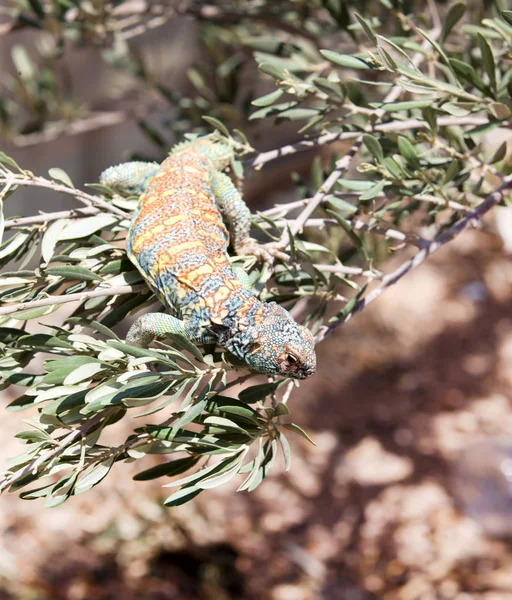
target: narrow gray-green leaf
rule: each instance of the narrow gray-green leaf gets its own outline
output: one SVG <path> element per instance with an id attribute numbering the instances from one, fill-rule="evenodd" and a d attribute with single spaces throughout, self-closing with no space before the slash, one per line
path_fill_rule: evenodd
<path id="1" fill-rule="evenodd" d="M 294 423 L 286 423 L 281 426 L 298 434 L 304 438 L 308 441 L 313 445 L 316 446 L 316 444 L 306 432 L 299 426 Z"/>
<path id="2" fill-rule="evenodd" d="M 47 263 L 51 260 L 60 235 L 70 222 L 70 219 L 60 219 L 51 223 L 44 235 L 41 244 L 41 254 L 44 262 Z"/>
<path id="3" fill-rule="evenodd" d="M 372 28 L 368 22 L 360 15 L 356 12 L 354 12 L 354 15 L 360 24 L 362 28 L 366 35 L 369 39 L 374 45 L 377 45 L 377 40 L 375 34 L 372 29 Z"/>
<path id="4" fill-rule="evenodd" d="M 103 279 L 99 276 L 88 269 L 78 266 L 67 265 L 65 266 L 50 267 L 45 270 L 48 274 L 62 277 L 66 279 L 76 279 L 82 281 L 102 281 Z"/>
<path id="5" fill-rule="evenodd" d="M 291 466 L 291 451 L 289 443 L 285 435 L 281 432 L 278 433 L 278 439 L 282 449 L 285 462 L 285 471 L 288 472 Z"/>
<path id="6" fill-rule="evenodd" d="M 320 50 L 320 53 L 331 62 L 337 65 L 348 68 L 357 69 L 370 69 L 374 68 L 371 64 L 364 60 L 353 56 L 352 55 L 342 54 L 329 50 Z"/>
<path id="7" fill-rule="evenodd" d="M 85 474 L 81 479 L 79 478 L 75 487 L 74 493 L 77 495 L 90 489 L 96 485 L 107 476 L 114 462 L 114 457 L 112 457 L 97 465 Z"/>
<path id="8" fill-rule="evenodd" d="M 414 147 L 408 139 L 404 136 L 398 136 L 398 146 L 400 153 L 411 166 L 416 169 L 420 166 L 419 158 Z"/>
<path id="9" fill-rule="evenodd" d="M 496 151 L 493 156 L 489 161 L 489 164 L 493 164 L 499 162 L 504 159 L 507 153 L 507 143 L 505 140 Z"/>
<path id="10" fill-rule="evenodd" d="M 482 54 L 482 58 L 483 66 L 489 78 L 492 89 L 495 93 L 497 89 L 497 85 L 496 66 L 494 56 L 490 45 L 486 38 L 480 33 L 478 33 L 477 38 L 479 47 Z"/>
<path id="11" fill-rule="evenodd" d="M 451 6 L 447 13 L 443 23 L 442 31 L 440 37 L 440 43 L 443 44 L 447 37 L 453 28 L 466 12 L 466 4 L 463 2 L 457 2 Z"/>
<path id="12" fill-rule="evenodd" d="M 227 128 L 222 122 L 215 118 L 210 116 L 203 116 L 202 118 L 216 129 L 218 130 L 224 135 L 228 138 L 230 138 L 231 137 Z"/>
<path id="13" fill-rule="evenodd" d="M 279 89 L 254 100 L 251 103 L 252 105 L 260 107 L 264 107 L 268 106 L 272 104 L 284 94 L 283 90 Z"/>
<path id="14" fill-rule="evenodd" d="M 111 225 L 119 219 L 112 215 L 103 214 L 87 218 L 75 220 L 64 229 L 59 236 L 59 240 L 72 240 L 87 237 L 92 234 Z"/>
<path id="15" fill-rule="evenodd" d="M 65 171 L 60 168 L 50 168 L 48 172 L 51 178 L 60 182 L 67 186 L 67 187 L 74 188 L 74 186 L 69 176 Z"/>
<path id="16" fill-rule="evenodd" d="M 132 478 L 137 481 L 143 481 L 155 479 L 164 476 L 174 476 L 182 473 L 193 467 L 198 462 L 199 457 L 194 456 L 185 458 L 178 459 L 155 466 L 140 472 Z"/>
<path id="17" fill-rule="evenodd" d="M 363 139 L 364 143 L 369 151 L 372 155 L 378 162 L 382 162 L 384 158 L 384 154 L 381 146 L 377 138 L 372 135 L 368 134 L 364 134 Z"/>
<path id="18" fill-rule="evenodd" d="M 188 486 L 183 488 L 182 488 L 170 496 L 164 501 L 164 505 L 170 507 L 182 505 L 192 499 L 204 490 L 195 486 Z"/>

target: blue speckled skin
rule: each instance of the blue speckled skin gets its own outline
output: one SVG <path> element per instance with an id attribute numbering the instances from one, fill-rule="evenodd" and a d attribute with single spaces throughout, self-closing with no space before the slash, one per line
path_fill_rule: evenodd
<path id="1" fill-rule="evenodd" d="M 108 169 L 102 174 L 100 181 L 116 189 L 136 189 L 139 184 L 144 190 L 130 225 L 127 244 L 128 255 L 171 314 L 157 313 L 144 315 L 136 321 L 128 333 L 127 342 L 146 347 L 154 337 L 163 337 L 169 333 L 180 333 L 197 343 L 214 341 L 241 359 L 255 371 L 301 379 L 311 376 L 315 372 L 316 364 L 313 336 L 309 330 L 295 322 L 289 312 L 275 302 L 263 303 L 245 287 L 232 269 L 227 252 L 230 241 L 238 254 L 252 252 L 255 243 L 249 236 L 251 221 L 250 212 L 229 177 L 222 172 L 230 163 L 233 151 L 228 144 L 207 137 L 177 145 L 157 171 L 154 165 L 129 163 Z"/>

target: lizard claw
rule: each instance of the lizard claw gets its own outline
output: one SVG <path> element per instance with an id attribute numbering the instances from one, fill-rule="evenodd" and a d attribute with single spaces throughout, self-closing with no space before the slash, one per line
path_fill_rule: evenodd
<path id="1" fill-rule="evenodd" d="M 259 260 L 271 265 L 275 262 L 275 258 L 283 262 L 294 264 L 295 262 L 292 257 L 283 251 L 285 246 L 280 242 L 272 242 L 265 244 L 260 244 L 255 240 L 249 240 L 236 249 L 238 255 L 250 255 L 255 257 Z"/>

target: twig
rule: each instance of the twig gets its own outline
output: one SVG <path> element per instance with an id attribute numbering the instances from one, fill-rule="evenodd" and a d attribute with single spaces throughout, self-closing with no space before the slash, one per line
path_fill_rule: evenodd
<path id="1" fill-rule="evenodd" d="M 342 265 L 313 264 L 313 266 L 320 271 L 324 272 L 333 273 L 356 275 L 361 275 L 366 277 L 370 279 L 376 279 L 380 278 L 380 274 L 370 270 L 365 270 L 359 267 L 353 267 Z"/>
<path id="2" fill-rule="evenodd" d="M 0 171 L 0 184 L 23 186 L 36 186 L 51 189 L 56 192 L 71 195 L 81 202 L 89 206 L 94 205 L 102 208 L 106 211 L 126 219 L 127 213 L 98 197 L 68 186 L 56 183 L 43 177 L 35 176 L 31 174 L 29 179 L 4 171 Z"/>
<path id="3" fill-rule="evenodd" d="M 86 207 L 65 211 L 61 211 L 36 215 L 29 217 L 23 217 L 5 220 L 4 228 L 7 229 L 15 227 L 20 227 L 40 223 L 44 223 L 64 218 L 78 218 L 95 215 L 101 212 L 99 208 L 91 207 Z"/>
<path id="4" fill-rule="evenodd" d="M 76 293 L 67 295 L 55 296 L 49 296 L 45 298 L 33 301 L 26 302 L 0 308 L 0 315 L 12 314 L 23 310 L 72 302 L 77 301 L 83 301 L 91 298 L 100 297 L 105 297 L 144 292 L 148 290 L 147 285 L 141 284 L 133 286 L 127 285 L 108 288 L 97 288 L 91 291 Z"/>
<path id="5" fill-rule="evenodd" d="M 508 190 L 512 189 L 512 175 L 505 177 L 501 186 L 482 201 L 477 207 L 467 214 L 451 227 L 440 234 L 425 247 L 418 251 L 414 257 L 404 263 L 393 272 L 383 277 L 380 285 L 357 302 L 349 313 L 342 319 L 322 329 L 317 336 L 317 344 L 341 325 L 349 320 L 358 312 L 365 308 L 379 297 L 387 289 L 396 283 L 407 273 L 422 264 L 427 257 L 452 240 L 468 227 L 476 222 L 487 212 L 500 202 Z"/>
<path id="6" fill-rule="evenodd" d="M 34 475 L 40 471 L 44 464 L 56 456 L 62 453 L 62 451 L 80 438 L 104 419 L 108 418 L 112 413 L 114 409 L 107 409 L 107 410 L 82 424 L 79 428 L 72 431 L 55 445 L 55 447 L 43 453 L 36 459 L 27 464 L 26 466 L 11 475 L 4 475 L 2 480 L 0 480 L 0 494 L 10 487 L 16 482 L 28 475 Z"/>
<path id="7" fill-rule="evenodd" d="M 265 164 L 282 157 L 292 155 L 298 152 L 306 151 L 321 146 L 338 141 L 357 139 L 361 135 L 361 131 L 344 131 L 346 132 L 331 133 L 325 134 L 318 137 L 307 140 L 302 140 L 294 144 L 290 144 L 267 152 L 262 152 L 250 159 L 244 161 L 244 166 L 256 169 L 260 168 Z M 411 119 L 404 121 L 397 121 L 376 125 L 373 130 L 378 132 L 399 131 L 429 128 L 428 122 L 417 119 Z M 484 117 L 467 116 L 469 117 L 441 117 L 436 121 L 440 127 L 451 126 L 473 126 L 484 125 L 490 121 Z M 512 125 L 505 123 L 501 123 L 500 128 L 510 128 Z M 383 102 L 390 102 L 391 100 L 385 100 Z M 376 110 L 374 114 L 379 114 Z"/>
<path id="8" fill-rule="evenodd" d="M 25 147 L 48 142 L 55 140 L 64 135 L 68 136 L 75 135 L 96 130 L 105 127 L 113 126 L 123 123 L 134 115 L 129 111 L 113 111 L 111 112 L 105 112 L 93 113 L 84 118 L 79 119 L 66 123 L 61 123 L 48 127 L 42 131 L 29 134 L 22 134 L 15 136 L 13 142 L 16 147 Z"/>

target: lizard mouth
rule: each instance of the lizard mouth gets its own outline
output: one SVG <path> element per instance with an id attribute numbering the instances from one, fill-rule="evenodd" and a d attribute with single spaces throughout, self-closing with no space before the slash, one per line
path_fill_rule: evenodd
<path id="1" fill-rule="evenodd" d="M 307 378 L 315 374 L 316 370 L 316 366 L 305 365 L 296 368 L 295 370 L 289 373 L 289 376 L 293 378 L 302 380 Z"/>

